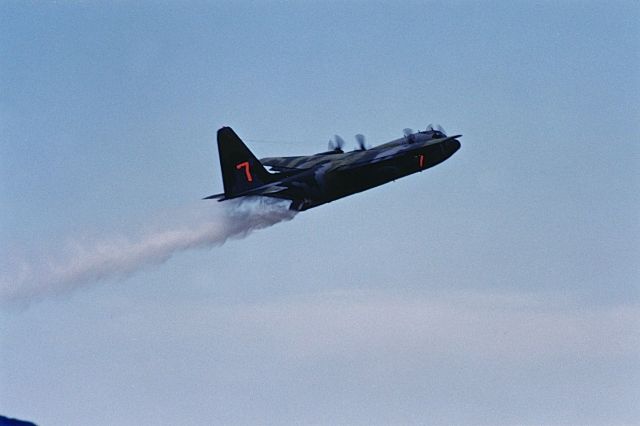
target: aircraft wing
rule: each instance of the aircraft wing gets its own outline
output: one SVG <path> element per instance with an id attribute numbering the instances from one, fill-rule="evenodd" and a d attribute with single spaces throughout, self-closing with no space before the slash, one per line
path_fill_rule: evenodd
<path id="1" fill-rule="evenodd" d="M 308 156 L 294 156 L 290 157 L 277 157 L 263 158 L 259 161 L 265 166 L 269 167 L 273 170 L 278 171 L 289 171 L 306 169 L 305 164 L 310 157 Z"/>
<path id="2" fill-rule="evenodd" d="M 411 151 L 417 148 L 424 148 L 424 146 L 418 147 L 406 144 L 402 144 L 389 147 L 382 150 L 376 150 L 360 151 L 357 157 L 355 157 L 351 160 L 346 158 L 339 162 L 334 170 L 339 171 L 346 171 L 368 167 L 395 157 L 399 153 L 405 151 Z M 455 135 L 450 137 L 442 138 L 436 142 L 440 143 L 455 139 L 462 135 Z"/>
<path id="3" fill-rule="evenodd" d="M 340 159 L 347 155 L 342 152 L 331 151 L 323 153 L 307 156 L 283 157 L 276 157 L 264 158 L 260 160 L 263 165 L 269 167 L 274 171 L 287 172 L 298 172 L 311 169 L 322 164 Z"/>

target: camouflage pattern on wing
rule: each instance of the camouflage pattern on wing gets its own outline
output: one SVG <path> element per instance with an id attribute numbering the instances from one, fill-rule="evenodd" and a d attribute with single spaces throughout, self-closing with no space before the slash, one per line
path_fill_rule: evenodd
<path id="1" fill-rule="evenodd" d="M 324 153 L 307 156 L 271 157 L 259 159 L 261 163 L 273 171 L 285 171 L 305 170 L 312 169 L 324 164 L 331 163 L 332 169 L 343 169 L 351 167 L 355 167 L 366 164 L 373 164 L 387 159 L 405 151 L 415 150 L 430 145 L 442 143 L 461 136 L 457 135 L 449 137 L 439 138 L 420 138 L 418 135 L 413 142 L 407 143 L 407 138 L 400 138 L 382 145 L 365 150 L 358 150 L 342 153 Z"/>

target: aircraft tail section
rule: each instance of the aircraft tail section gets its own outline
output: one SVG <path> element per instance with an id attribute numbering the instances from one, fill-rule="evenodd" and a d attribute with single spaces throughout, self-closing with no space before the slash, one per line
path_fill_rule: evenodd
<path id="1" fill-rule="evenodd" d="M 264 186 L 272 181 L 271 175 L 231 128 L 229 127 L 224 127 L 218 130 L 217 137 L 218 148 L 222 173 L 225 199 L 231 198 L 249 192 L 254 189 Z"/>

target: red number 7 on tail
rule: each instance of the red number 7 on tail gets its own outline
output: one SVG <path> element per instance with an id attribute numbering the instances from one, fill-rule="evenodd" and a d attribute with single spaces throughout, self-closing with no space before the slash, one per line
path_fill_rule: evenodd
<path id="1" fill-rule="evenodd" d="M 250 166 L 248 161 L 246 161 L 236 165 L 236 169 L 239 170 L 243 168 L 245 172 L 246 178 L 248 182 L 252 182 L 253 180 L 250 170 Z"/>

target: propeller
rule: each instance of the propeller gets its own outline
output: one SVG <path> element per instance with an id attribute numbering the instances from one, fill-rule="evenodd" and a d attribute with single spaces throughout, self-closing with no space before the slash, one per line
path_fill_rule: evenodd
<path id="1" fill-rule="evenodd" d="M 435 130 L 439 131 L 440 132 L 446 136 L 446 132 L 444 128 L 440 125 L 438 125 L 440 124 L 436 125 Z"/>
<path id="2" fill-rule="evenodd" d="M 407 140 L 408 143 L 412 143 L 414 141 L 415 137 L 413 134 L 413 129 L 409 128 L 404 128 L 403 131 L 404 135 Z"/>
<path id="3" fill-rule="evenodd" d="M 343 139 L 338 135 L 334 135 L 334 137 L 333 138 L 329 140 L 328 147 L 330 151 L 343 152 L 342 148 L 344 147 L 345 143 Z"/>
<path id="4" fill-rule="evenodd" d="M 366 150 L 365 137 L 363 134 L 357 134 L 356 133 L 355 138 L 358 144 L 358 149 L 361 150 Z"/>
<path id="5" fill-rule="evenodd" d="M 429 124 L 426 129 L 427 133 L 429 131 L 433 131 L 434 129 L 432 124 Z"/>

